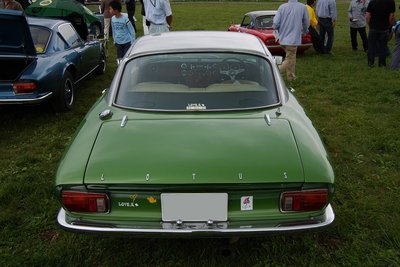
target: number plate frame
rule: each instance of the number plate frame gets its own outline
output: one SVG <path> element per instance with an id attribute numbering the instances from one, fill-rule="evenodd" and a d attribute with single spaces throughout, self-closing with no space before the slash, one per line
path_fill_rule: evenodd
<path id="1" fill-rule="evenodd" d="M 228 193 L 163 193 L 161 196 L 161 201 L 162 221 L 167 222 L 176 221 L 180 220 L 184 222 L 198 222 L 211 220 L 214 221 L 227 221 L 228 211 Z"/>

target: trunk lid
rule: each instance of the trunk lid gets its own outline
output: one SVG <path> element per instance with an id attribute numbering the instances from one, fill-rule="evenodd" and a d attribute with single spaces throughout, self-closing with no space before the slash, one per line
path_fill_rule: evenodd
<path id="1" fill-rule="evenodd" d="M 197 119 L 135 120 L 129 120 L 125 126 L 121 127 L 121 121 L 110 121 L 103 123 L 88 161 L 84 182 L 88 184 L 210 184 L 304 182 L 304 176 L 301 161 L 289 122 L 282 119 L 273 119 L 270 127 L 263 118 L 250 118 Z"/>
<path id="2" fill-rule="evenodd" d="M 0 31 L 1 35 L 0 44 L 0 53 L 2 57 L 7 55 L 12 56 L 14 55 L 30 57 L 36 56 L 36 52 L 26 17 L 22 11 L 18 11 L 1 9 L 0 12 Z"/>
<path id="3" fill-rule="evenodd" d="M 33 62 L 36 55 L 35 47 L 32 39 L 31 34 L 25 15 L 20 11 L 0 9 L 0 32 L 1 36 L 0 41 L 0 62 L 1 66 L 8 66 L 0 72 L 0 93 L 6 92 L 6 96 L 14 97 L 14 92 L 10 83 L 18 79 L 23 71 Z"/>

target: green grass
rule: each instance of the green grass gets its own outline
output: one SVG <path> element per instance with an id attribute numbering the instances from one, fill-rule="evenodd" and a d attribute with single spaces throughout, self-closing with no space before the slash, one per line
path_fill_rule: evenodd
<path id="1" fill-rule="evenodd" d="M 56 223 L 56 216 L 59 206 L 53 195 L 54 177 L 57 165 L 65 148 L 85 114 L 104 89 L 109 86 L 116 68 L 114 47 L 109 48 L 109 67 L 106 75 L 96 77 L 80 83 L 76 96 L 77 102 L 72 112 L 55 114 L 44 107 L 0 107 L 0 266 L 322 266 L 344 265 L 349 266 L 400 266 L 400 210 L 397 202 L 400 191 L 400 106 L 400 73 L 381 68 L 368 69 L 366 56 L 363 51 L 352 52 L 346 13 L 349 2 L 340 1 L 338 5 L 339 20 L 335 31 L 334 56 L 321 56 L 310 50 L 303 55 L 299 55 L 296 70 L 298 79 L 290 85 L 296 89 L 296 95 L 319 131 L 329 153 L 335 170 L 337 189 L 333 202 L 336 218 L 334 224 L 317 232 L 266 235 L 255 238 L 244 238 L 229 246 L 224 239 L 140 239 L 129 236 L 116 237 L 74 234 L 61 230 Z M 239 23 L 244 12 L 253 10 L 277 8 L 280 3 L 245 3 L 198 2 L 194 3 L 172 3 L 174 15 L 173 30 L 226 30 L 231 22 Z M 137 11 L 139 35 L 141 35 L 141 17 Z"/>

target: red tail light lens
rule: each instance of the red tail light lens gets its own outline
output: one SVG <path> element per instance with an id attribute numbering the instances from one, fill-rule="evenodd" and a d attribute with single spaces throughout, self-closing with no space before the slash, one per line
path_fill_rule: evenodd
<path id="1" fill-rule="evenodd" d="M 281 199 L 280 203 L 282 211 L 313 211 L 320 210 L 326 206 L 328 201 L 328 189 L 322 189 L 320 190 L 316 190 L 293 192 L 283 192 L 281 195 Z"/>
<path id="2" fill-rule="evenodd" d="M 305 44 L 303 43 L 308 43 L 312 42 L 311 37 L 307 36 L 304 36 L 302 39 L 302 43 Z"/>
<path id="3" fill-rule="evenodd" d="M 104 213 L 109 211 L 109 197 L 105 194 L 90 193 L 82 192 L 71 192 L 65 191 L 67 192 L 62 192 L 62 201 L 65 207 L 68 211 L 75 212 L 93 212 Z"/>
<path id="4" fill-rule="evenodd" d="M 265 42 L 266 45 L 272 45 L 276 44 L 275 41 L 275 39 L 273 38 L 271 39 L 266 39 Z"/>
<path id="5" fill-rule="evenodd" d="M 37 86 L 35 82 L 18 82 L 13 84 L 13 88 L 16 94 L 29 93 L 31 93 L 37 89 Z"/>

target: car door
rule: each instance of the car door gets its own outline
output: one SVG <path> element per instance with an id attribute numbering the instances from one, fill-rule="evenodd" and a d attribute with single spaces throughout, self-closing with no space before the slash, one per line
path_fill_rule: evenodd
<path id="1" fill-rule="evenodd" d="M 76 80 L 79 80 L 85 76 L 93 70 L 97 65 L 99 58 L 99 50 L 98 43 L 96 47 L 96 42 L 90 42 L 86 43 L 82 40 L 77 32 L 71 24 L 67 23 L 59 27 L 59 31 L 64 40 L 68 43 L 69 47 L 77 53 L 77 62 L 75 63 L 77 67 L 77 76 Z"/>

